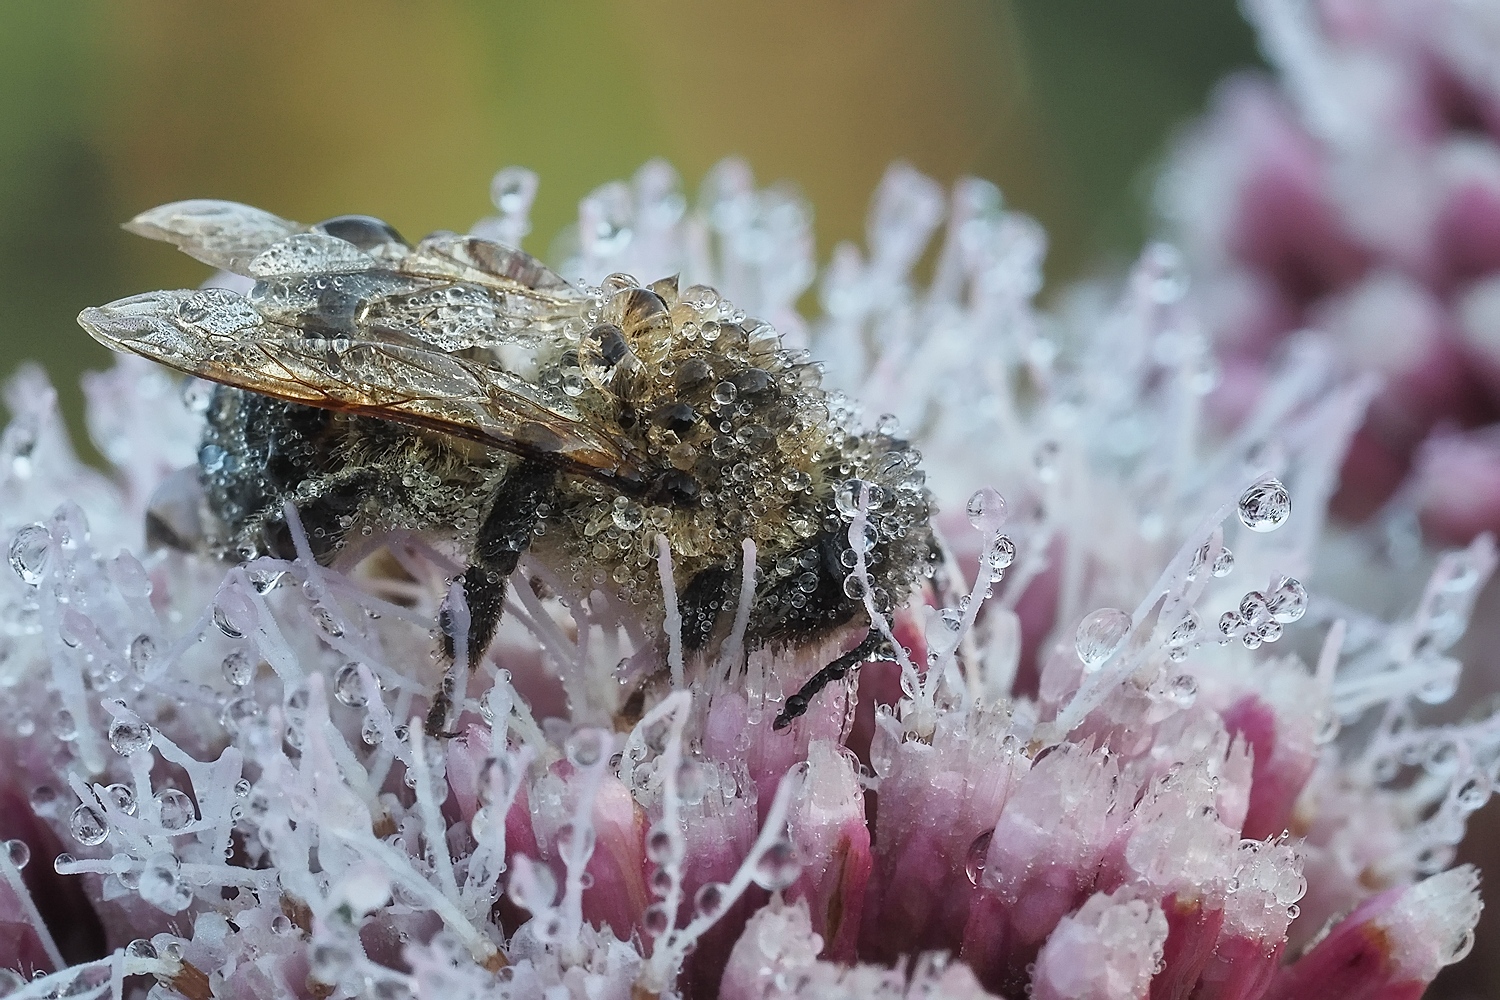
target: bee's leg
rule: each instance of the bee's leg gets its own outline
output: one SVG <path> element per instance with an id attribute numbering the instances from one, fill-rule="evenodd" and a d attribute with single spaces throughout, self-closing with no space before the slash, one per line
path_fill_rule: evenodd
<path id="1" fill-rule="evenodd" d="M 539 504 L 548 502 L 554 492 L 556 472 L 553 466 L 528 459 L 520 462 L 500 483 L 488 513 L 478 531 L 470 565 L 463 576 L 463 590 L 470 617 L 467 639 L 468 667 L 477 668 L 498 628 L 509 578 L 532 539 Z M 440 617 L 444 653 L 451 660 L 455 653 L 454 637 L 445 612 Z"/>
<path id="2" fill-rule="evenodd" d="M 883 634 L 873 627 L 858 646 L 839 657 L 813 674 L 796 693 L 787 698 L 785 707 L 773 722 L 773 729 L 784 729 L 795 719 L 805 713 L 812 699 L 827 685 L 846 676 L 850 670 L 888 646 Z"/>

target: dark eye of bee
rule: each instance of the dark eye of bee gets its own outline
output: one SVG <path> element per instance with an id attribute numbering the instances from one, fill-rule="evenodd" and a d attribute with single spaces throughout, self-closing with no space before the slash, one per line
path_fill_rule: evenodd
<path id="1" fill-rule="evenodd" d="M 736 372 L 729 376 L 729 381 L 736 386 L 739 396 L 744 397 L 752 397 L 764 394 L 773 388 L 774 382 L 772 376 L 766 371 L 756 368 L 748 368 Z"/>
<path id="2" fill-rule="evenodd" d="M 685 432 L 693 427 L 698 417 L 696 410 L 687 403 L 679 402 L 665 405 L 657 409 L 652 415 L 653 422 L 665 429 L 679 433 Z"/>
<path id="3" fill-rule="evenodd" d="M 315 230 L 353 244 L 361 250 L 370 250 L 388 243 L 395 243 L 405 246 L 410 246 L 394 227 L 380 219 L 364 215 L 346 215 L 328 219 L 314 226 Z"/>
<path id="4" fill-rule="evenodd" d="M 614 367 L 626 354 L 628 347 L 622 330 L 614 324 L 602 324 L 591 329 L 589 336 L 599 341 L 601 358 L 606 367 Z"/>

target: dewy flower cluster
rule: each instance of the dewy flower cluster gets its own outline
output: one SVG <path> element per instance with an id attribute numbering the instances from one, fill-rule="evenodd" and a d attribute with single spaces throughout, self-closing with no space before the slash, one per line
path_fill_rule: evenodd
<path id="1" fill-rule="evenodd" d="M 78 461 L 41 372 L 24 370 L 5 397 L 14 418 L 0 439 L 0 526 L 9 540 L 0 605 L 0 992 L 22 998 L 492 998 L 787 997 L 1236 998 L 1411 997 L 1470 949 L 1480 906 L 1474 870 L 1450 867 L 1468 816 L 1488 799 L 1500 765 L 1500 717 L 1428 725 L 1422 708 L 1452 697 L 1460 668 L 1450 654 L 1497 559 L 1489 536 L 1426 559 L 1431 570 L 1403 613 L 1387 621 L 1337 599 L 1337 577 L 1355 573 L 1405 595 L 1411 570 L 1391 568 L 1383 538 L 1326 526 L 1324 514 L 1378 384 L 1342 362 L 1337 340 L 1309 331 L 1294 336 L 1231 428 L 1218 424 L 1214 302 L 1189 292 L 1185 262 L 1165 244 L 1149 248 L 1120 290 L 1083 289 L 1055 316 L 1036 310 L 1044 236 L 986 183 L 965 179 L 950 193 L 906 167 L 892 168 L 874 197 L 866 247 L 840 246 L 818 279 L 806 205 L 726 161 L 691 205 L 661 162 L 585 198 L 565 274 L 590 288 L 619 273 L 706 285 L 815 355 L 870 421 L 920 447 L 945 549 L 940 567 L 889 615 L 875 605 L 862 555 L 851 588 L 896 654 L 842 677 L 785 729 L 772 721 L 831 650 L 743 643 L 748 584 L 730 637 L 685 671 L 669 545 L 658 550 L 665 620 L 643 622 L 602 576 L 580 594 L 523 560 L 497 640 L 452 709 L 453 734 L 429 735 L 426 709 L 443 681 L 438 610 L 462 620 L 461 568 L 441 537 L 400 533 L 362 538 L 330 566 L 318 563 L 295 507 L 286 512 L 295 557 L 233 564 L 153 541 L 191 537 L 206 388 L 129 357 L 86 381 L 89 429 L 108 471 Z M 495 215 L 474 232 L 514 246 L 526 235 L 535 176 L 512 168 L 495 177 Z M 854 483 L 841 509 L 855 554 L 878 512 L 869 484 Z M 624 704 L 641 672 L 670 677 L 635 711 Z M 806 321 L 796 303 L 816 279 L 822 315 Z"/>

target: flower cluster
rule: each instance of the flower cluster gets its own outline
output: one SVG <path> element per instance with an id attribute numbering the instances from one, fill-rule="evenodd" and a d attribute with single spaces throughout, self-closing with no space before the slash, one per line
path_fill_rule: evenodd
<path id="1" fill-rule="evenodd" d="M 1500 764 L 1500 717 L 1425 726 L 1415 707 L 1452 696 L 1459 666 L 1449 655 L 1498 556 L 1489 536 L 1440 556 L 1407 612 L 1386 620 L 1303 585 L 1325 559 L 1324 512 L 1375 384 L 1342 374 L 1327 341 L 1304 335 L 1233 432 L 1217 436 L 1207 415 L 1217 369 L 1174 250 L 1152 246 L 1118 292 L 1085 290 L 1058 316 L 1034 308 L 1044 237 L 985 183 L 966 179 L 950 194 L 908 168 L 893 167 L 875 196 L 866 248 L 839 246 L 818 287 L 825 313 L 805 322 L 795 304 L 815 279 L 808 208 L 731 161 L 713 171 L 694 205 L 660 162 L 584 199 L 566 275 L 589 286 L 620 272 L 706 284 L 827 360 L 827 376 L 921 448 L 945 549 L 941 567 L 888 616 L 875 605 L 862 553 L 875 498 L 866 484 L 841 503 L 855 557 L 853 594 L 896 656 L 849 673 L 785 729 L 772 724 L 790 693 L 849 640 L 747 647 L 742 638 L 755 573 L 748 544 L 736 628 L 704 670 L 684 671 L 669 545 L 659 547 L 665 621 L 642 624 L 602 577 L 587 595 L 548 585 L 548 566 L 522 560 L 496 644 L 451 690 L 453 734 L 429 734 L 421 721 L 444 682 L 438 620 L 464 635 L 464 593 L 443 540 L 414 532 L 365 537 L 322 566 L 292 505 L 285 512 L 296 555 L 234 564 L 148 542 L 194 464 L 206 395 L 133 358 L 88 381 L 89 428 L 110 470 L 95 472 L 71 452 L 45 378 L 26 370 L 9 389 L 13 420 L 0 439 L 0 527 L 10 542 L 0 593 L 1 917 L 0 987 L 10 998 L 293 998 L 986 997 L 1062 998 L 1411 996 L 1470 949 L 1479 906 L 1475 871 L 1450 867 L 1468 815 L 1486 801 Z M 515 242 L 525 233 L 535 177 L 513 168 L 495 178 L 496 214 L 475 231 Z M 632 709 L 620 669 L 668 678 Z M 937 233 L 931 281 L 912 276 Z"/>
<path id="2" fill-rule="evenodd" d="M 1452 541 L 1500 527 L 1500 451 L 1494 426 L 1500 416 L 1500 83 L 1494 52 L 1500 33 L 1500 7 L 1461 0 L 1248 0 L 1245 4 L 1277 77 L 1236 77 L 1222 86 L 1212 113 L 1189 134 L 1160 183 L 1160 201 L 1193 265 L 1204 321 L 1226 349 L 1226 389 L 1220 409 L 1232 413 L 1263 388 L 1266 359 L 1285 336 L 1310 325 L 1324 331 L 1348 357 L 1385 377 L 1386 385 L 1349 453 L 1341 508 L 1362 519 L 1394 495 L 1392 521 L 1419 515 L 1427 531 Z"/>

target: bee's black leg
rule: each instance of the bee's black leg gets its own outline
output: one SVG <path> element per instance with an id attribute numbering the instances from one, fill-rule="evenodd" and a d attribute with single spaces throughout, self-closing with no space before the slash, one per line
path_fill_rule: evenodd
<path id="1" fill-rule="evenodd" d="M 787 698 L 785 707 L 773 722 L 773 729 L 784 729 L 795 719 L 805 713 L 812 699 L 831 682 L 844 678 L 851 670 L 889 645 L 881 633 L 873 627 L 859 645 L 822 668 L 810 677 L 796 693 Z"/>
<path id="2" fill-rule="evenodd" d="M 488 513 L 478 531 L 471 562 L 463 577 L 463 590 L 470 617 L 467 639 L 467 658 L 470 669 L 477 668 L 496 632 L 501 616 L 508 580 L 531 541 L 539 504 L 548 502 L 553 494 L 556 472 L 552 466 L 530 459 L 521 461 L 500 483 Z M 440 617 L 444 653 L 451 660 L 455 654 L 454 637 L 445 610 Z"/>

